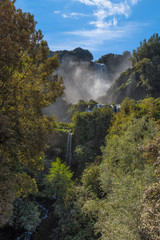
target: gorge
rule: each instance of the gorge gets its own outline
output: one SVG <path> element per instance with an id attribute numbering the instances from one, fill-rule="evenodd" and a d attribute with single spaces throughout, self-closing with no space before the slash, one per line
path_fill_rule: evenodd
<path id="1" fill-rule="evenodd" d="M 155 33 L 147 40 L 142 41 L 139 47 L 131 53 L 126 51 L 121 54 L 108 53 L 95 61 L 90 51 L 79 48 L 70 51 L 61 51 L 51 52 L 40 30 L 37 30 L 36 23 L 33 15 L 16 8 L 16 1 L 4 0 L 0 2 L 0 50 L 0 240 L 123 240 L 159 240 L 160 232 L 160 101 L 160 37 Z M 85 1 L 92 5 L 94 1 Z M 112 6 L 117 6 L 115 2 Z M 115 30 L 119 26 L 114 26 Z"/>

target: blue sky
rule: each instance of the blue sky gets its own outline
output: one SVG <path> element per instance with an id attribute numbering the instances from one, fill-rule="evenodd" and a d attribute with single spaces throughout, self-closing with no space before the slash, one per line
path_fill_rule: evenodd
<path id="1" fill-rule="evenodd" d="M 26 12 L 30 12 L 34 15 L 37 22 L 37 29 L 41 29 L 45 40 L 47 40 L 49 46 L 52 51 L 59 50 L 72 50 L 77 47 L 81 47 L 90 51 L 93 55 L 95 60 L 108 53 L 113 53 L 120 54 L 127 50 L 131 51 L 139 46 L 140 41 L 147 39 L 154 33 L 160 33 L 160 0 L 67 0 L 16 0 L 16 7 L 21 9 Z"/>

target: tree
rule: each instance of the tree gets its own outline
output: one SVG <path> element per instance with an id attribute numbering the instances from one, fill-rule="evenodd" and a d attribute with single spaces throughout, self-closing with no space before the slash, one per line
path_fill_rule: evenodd
<path id="1" fill-rule="evenodd" d="M 78 145 L 82 144 L 82 145 L 90 141 L 94 141 L 96 144 L 96 148 L 99 149 L 99 147 L 103 144 L 105 136 L 106 136 L 113 114 L 112 110 L 107 106 L 106 106 L 103 108 L 95 109 L 91 112 L 89 112 L 75 113 L 73 117 L 73 121 L 75 125 L 74 133 L 76 140 L 76 144 Z"/>
<path id="2" fill-rule="evenodd" d="M 108 90 L 105 98 L 108 102 L 112 102 L 121 103 L 125 97 L 129 97 L 136 100 L 143 99 L 147 96 L 151 96 L 155 98 L 159 98 L 160 88 L 160 82 L 159 78 L 160 72 L 160 38 L 157 33 L 152 35 L 147 42 L 146 38 L 135 51 L 134 49 L 131 59 L 133 68 L 128 69 L 120 75 Z"/>
<path id="3" fill-rule="evenodd" d="M 44 180 L 45 190 L 44 188 L 44 193 L 50 197 L 54 196 L 53 195 L 58 199 L 58 198 L 62 199 L 65 198 L 67 192 L 73 185 L 73 183 L 72 178 L 73 174 L 66 165 L 66 164 L 61 162 L 59 158 L 57 158 L 56 162 L 52 162 L 50 170 L 50 173 L 47 175 L 46 176 Z"/>
<path id="4" fill-rule="evenodd" d="M 122 105 L 121 111 L 115 118 L 109 133 L 106 138 L 106 147 L 103 148 L 103 160 L 100 166 L 100 178 L 99 176 L 101 191 L 103 191 L 102 206 L 100 207 L 98 220 L 95 225 L 96 228 L 102 235 L 101 239 L 119 239 L 117 240 L 126 239 L 141 239 L 139 230 L 141 214 L 141 209 L 142 205 L 141 200 L 145 187 L 156 182 L 156 178 L 153 165 L 149 164 L 144 157 L 138 150 L 140 146 L 153 139 L 156 133 L 156 125 L 153 119 L 154 115 L 150 107 L 147 109 L 146 99 L 137 104 L 135 101 L 125 99 Z M 157 111 L 155 107 L 154 112 Z"/>
<path id="5" fill-rule="evenodd" d="M 140 227 L 142 235 L 143 236 L 147 239 L 153 239 L 158 240 L 160 235 L 160 154 L 159 150 L 160 146 L 160 132 L 158 132 L 154 139 L 147 143 L 146 145 L 142 146 L 143 154 L 143 155 L 150 163 L 154 164 L 155 168 L 155 172 L 157 177 L 157 182 L 151 185 L 147 186 L 144 193 L 141 202 L 142 200 L 141 219 L 141 225 Z"/>
<path id="6" fill-rule="evenodd" d="M 88 164 L 92 162 L 93 162 L 96 157 L 96 156 L 101 155 L 101 152 L 100 147 L 104 144 L 105 138 L 106 135 L 110 125 L 112 117 L 113 117 L 113 113 L 112 109 L 107 106 L 103 107 L 105 108 L 92 109 L 94 110 L 91 112 L 83 112 L 79 113 L 77 112 L 73 115 L 74 129 L 75 150 L 73 154 L 73 162 L 72 160 L 73 165 L 76 165 L 76 171 L 80 177 L 80 174 L 86 166 Z"/>
<path id="7" fill-rule="evenodd" d="M 1 179 L 8 179 L 5 181 L 0 181 L 0 190 L 5 189 L 11 193 L 3 196 L 3 200 L 0 201 L 0 213 L 1 217 L 0 221 L 0 225 L 5 223 L 12 211 L 5 215 L 5 221 L 1 221 L 6 213 L 4 209 L 13 202 L 18 183 L 21 183 L 22 192 L 31 193 L 36 189 L 36 183 L 34 179 L 34 172 L 43 168 L 42 162 L 43 152 L 47 137 L 55 122 L 51 118 L 44 116 L 42 110 L 63 93 L 63 83 L 61 78 L 52 75 L 53 72 L 59 65 L 57 57 L 48 58 L 49 50 L 47 42 L 43 40 L 43 36 L 40 30 L 35 29 L 36 23 L 33 16 L 29 13 L 23 13 L 21 9 L 16 9 L 14 5 L 15 1 L 5 0 L 1 0 L 0 5 L 0 91 L 0 133 L 2 133 L 0 137 L 0 167 L 2 174 Z M 26 179 L 30 181 L 31 184 L 26 184 Z M 22 179 L 17 183 L 16 178 Z M 3 205 L 6 199 L 6 206 Z M 12 184 L 12 188 L 6 189 L 11 186 Z M 27 177 L 22 178 L 27 175 Z"/>
<path id="8" fill-rule="evenodd" d="M 12 217 L 10 219 L 9 224 L 17 229 L 23 228 L 28 231 L 35 231 L 35 230 L 37 226 L 40 222 L 40 212 L 38 208 L 35 203 L 26 198 L 27 199 L 17 198 L 14 204 L 14 208 Z"/>
<path id="9" fill-rule="evenodd" d="M 138 85 L 140 85 L 146 89 L 147 91 L 151 91 L 148 93 L 152 93 L 153 96 L 158 97 L 159 95 L 160 84 L 159 80 L 160 68 L 159 69 L 160 63 L 160 38 L 158 34 L 153 34 L 148 41 L 144 40 L 137 49 L 138 50 L 133 50 L 132 64 L 135 69 L 135 74 L 136 72 L 137 79 L 140 79 Z"/>
<path id="10" fill-rule="evenodd" d="M 149 38 L 148 42 L 145 38 L 143 41 L 144 42 L 140 42 L 140 46 L 136 49 L 138 50 L 133 50 L 132 64 L 133 66 L 145 58 L 152 60 L 155 56 L 159 56 L 160 54 L 160 38 L 158 34 L 154 34 Z"/>

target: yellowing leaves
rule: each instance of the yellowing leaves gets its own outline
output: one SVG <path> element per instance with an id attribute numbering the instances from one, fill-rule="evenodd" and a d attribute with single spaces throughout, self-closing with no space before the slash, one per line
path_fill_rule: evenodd
<path id="1" fill-rule="evenodd" d="M 4 197 L 0 198 L 0 205 L 1 213 L 0 227 L 7 222 L 11 211 L 13 202 L 15 198 L 15 187 L 18 196 L 25 197 L 36 192 L 37 188 L 35 180 L 28 175 L 34 176 L 35 171 L 43 170 L 42 159 L 44 155 L 44 149 L 49 135 L 54 125 L 54 118 L 50 119 L 43 115 L 43 108 L 56 100 L 56 98 L 62 95 L 64 89 L 62 79 L 57 76 L 52 80 L 50 76 L 59 65 L 57 57 L 48 59 L 49 50 L 47 42 L 43 41 L 43 36 L 40 30 L 36 31 L 35 27 L 36 23 L 33 16 L 29 13 L 23 13 L 21 9 L 17 10 L 14 5 L 15 1 L 6 0 L 0 2 L 0 22 L 3 23 L 0 29 L 0 134 L 0 161 L 3 159 L 3 164 L 0 163 L 1 174 L 0 185 L 4 191 Z M 14 182 L 16 178 L 17 183 Z"/>
<path id="2" fill-rule="evenodd" d="M 25 198 L 31 194 L 34 194 L 38 192 L 38 191 L 35 179 L 31 179 L 31 177 L 25 173 L 20 173 L 16 174 L 16 193 L 17 197 L 21 197 Z"/>

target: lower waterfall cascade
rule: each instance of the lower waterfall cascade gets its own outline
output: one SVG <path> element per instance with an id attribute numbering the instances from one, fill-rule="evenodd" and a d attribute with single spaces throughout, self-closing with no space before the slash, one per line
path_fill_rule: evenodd
<path id="1" fill-rule="evenodd" d="M 67 142 L 66 157 L 66 162 L 69 167 L 71 167 L 72 155 L 72 134 L 70 131 L 67 138 Z"/>

